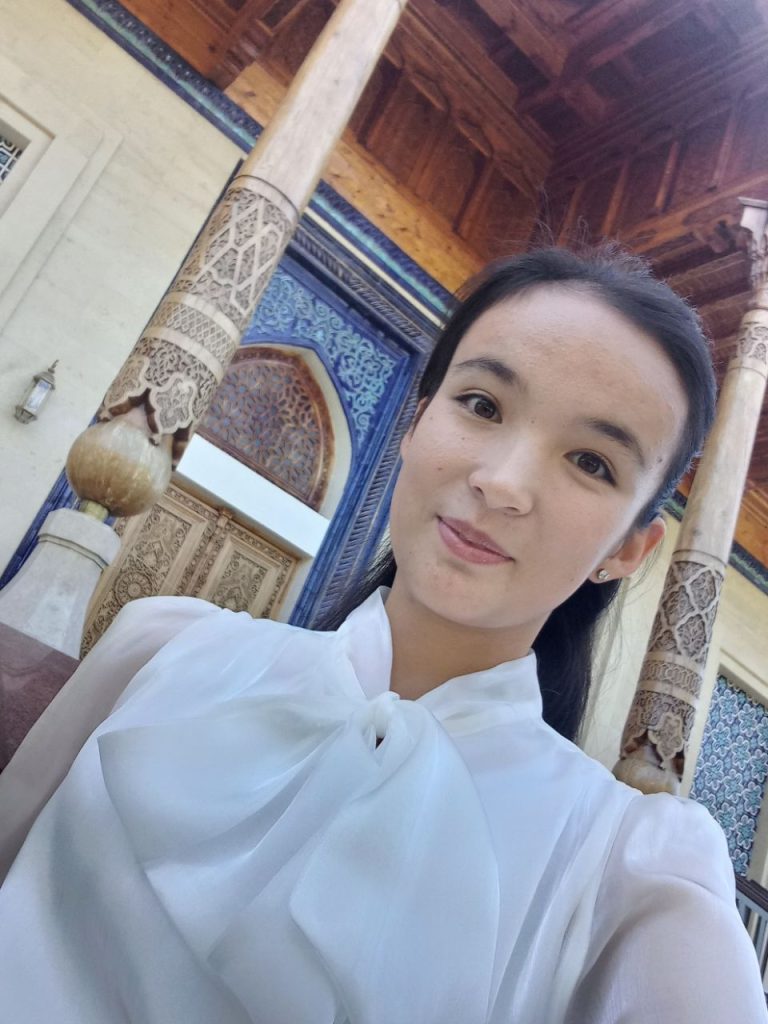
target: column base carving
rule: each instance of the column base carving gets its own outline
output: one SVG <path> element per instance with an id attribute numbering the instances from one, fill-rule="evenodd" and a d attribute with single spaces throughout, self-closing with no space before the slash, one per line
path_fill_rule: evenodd
<path id="1" fill-rule="evenodd" d="M 614 776 L 620 781 L 646 794 L 665 792 L 678 795 L 680 791 L 680 779 L 674 772 L 663 768 L 650 762 L 643 757 L 627 757 L 619 760 L 613 770 Z"/>
<path id="2" fill-rule="evenodd" d="M 278 189 L 257 177 L 242 175 L 235 180 L 205 226 L 174 281 L 104 398 L 98 419 L 106 421 L 140 407 L 146 417 L 149 433 L 156 444 L 162 436 L 172 437 L 172 465 L 177 466 L 190 437 L 204 415 L 262 295 L 297 224 L 298 212 Z"/>

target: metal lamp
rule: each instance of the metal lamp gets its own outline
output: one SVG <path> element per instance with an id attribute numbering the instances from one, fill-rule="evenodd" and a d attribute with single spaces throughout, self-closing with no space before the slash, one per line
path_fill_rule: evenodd
<path id="1" fill-rule="evenodd" d="M 35 420 L 50 394 L 55 388 L 55 369 L 58 359 L 46 370 L 35 374 L 22 400 L 15 408 L 15 418 L 24 424 Z"/>

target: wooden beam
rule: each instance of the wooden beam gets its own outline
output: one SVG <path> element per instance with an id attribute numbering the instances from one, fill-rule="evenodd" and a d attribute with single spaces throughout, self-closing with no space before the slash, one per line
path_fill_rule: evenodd
<path id="1" fill-rule="evenodd" d="M 666 207 L 680 158 L 681 146 L 679 138 L 674 138 L 669 149 L 665 166 L 654 203 L 654 211 L 659 214 L 663 213 Z"/>
<path id="2" fill-rule="evenodd" d="M 579 115 L 585 123 L 591 127 L 596 127 L 604 123 L 609 111 L 611 103 L 587 82 L 560 78 L 552 81 L 549 85 L 518 102 L 517 109 L 520 114 L 536 118 L 537 112 L 556 99 L 564 99 Z"/>
<path id="3" fill-rule="evenodd" d="M 430 206 L 396 181 L 348 132 L 337 145 L 324 172 L 324 177 L 340 194 L 413 259 L 448 289 L 452 291 L 479 270 L 484 260 L 439 217 Z M 262 66 L 254 64 L 241 73 L 225 92 L 262 125 L 268 125 L 287 88 Z"/>
<path id="4" fill-rule="evenodd" d="M 558 243 L 567 245 L 573 229 L 577 221 L 582 198 L 583 198 L 586 182 L 580 181 L 574 190 L 572 195 L 561 227 L 557 239 Z"/>
<path id="5" fill-rule="evenodd" d="M 275 0 L 247 0 L 227 30 L 211 45 L 208 67 L 200 69 L 203 74 L 219 82 L 223 64 L 231 50 L 235 47 L 247 30 L 263 40 L 262 45 L 266 45 L 271 39 L 271 32 L 259 22 L 273 4 Z M 226 82 L 220 85 L 225 88 Z"/>
<path id="6" fill-rule="evenodd" d="M 591 41 L 606 37 L 626 25 L 628 16 L 638 15 L 642 17 L 651 0 L 599 0 L 593 6 L 569 19 L 568 26 L 572 50 L 588 45 Z M 702 0 L 688 0 L 689 7 L 702 4 Z"/>
<path id="7" fill-rule="evenodd" d="M 719 188 L 723 180 L 733 149 L 740 112 L 746 96 L 745 92 L 742 92 L 738 100 L 731 106 L 725 131 L 721 143 L 714 172 L 709 186 L 712 191 Z"/>
<path id="8" fill-rule="evenodd" d="M 273 25 L 271 27 L 272 32 L 275 34 L 297 19 L 313 0 L 296 0 L 295 5 Z M 277 0 L 269 0 L 269 9 L 276 6 Z M 264 0 L 259 1 L 264 3 Z"/>
<path id="9" fill-rule="evenodd" d="M 569 139 L 560 147 L 555 175 L 591 175 L 594 168 L 596 156 L 609 150 L 630 152 L 637 148 L 638 139 L 644 138 L 652 125 L 669 125 L 666 134 L 671 139 L 684 124 L 690 127 L 713 116 L 720 110 L 730 109 L 737 96 L 746 89 L 753 95 L 765 76 L 765 53 L 768 46 L 768 32 L 762 32 L 752 38 L 737 52 L 724 57 L 705 67 L 693 68 L 686 79 L 686 88 L 642 93 L 638 101 L 626 106 L 615 114 L 608 123 Z M 659 133 L 657 141 L 662 141 L 663 133 Z"/>
<path id="10" fill-rule="evenodd" d="M 630 160 L 625 160 L 622 165 L 612 193 L 611 198 L 601 228 L 601 233 L 606 236 L 612 234 L 623 202 L 630 169 Z"/>
<path id="11" fill-rule="evenodd" d="M 516 0 L 515 4 L 507 0 L 475 0 L 484 11 L 543 74 L 550 78 L 558 77 L 563 71 L 567 56 L 567 48 L 551 25 L 542 24 L 535 12 L 524 0 Z"/>
<path id="12" fill-rule="evenodd" d="M 480 174 L 474 188 L 466 201 L 463 209 L 457 218 L 455 230 L 461 238 L 466 240 L 471 233 L 471 225 L 482 209 L 486 191 L 493 176 L 495 168 L 492 158 L 487 158 L 484 163 Z"/>
<path id="13" fill-rule="evenodd" d="M 573 49 L 568 56 L 565 70 L 567 75 L 573 76 L 586 74 L 598 67 L 624 54 L 638 44 L 674 23 L 696 8 L 697 0 L 653 0 L 629 13 L 625 6 L 622 19 L 602 34 L 585 41 Z"/>
<path id="14" fill-rule="evenodd" d="M 526 194 L 533 196 L 550 171 L 553 144 L 535 124 L 524 123 L 515 110 L 518 94 L 514 84 L 488 58 L 477 45 L 452 32 L 446 22 L 445 11 L 432 0 L 421 0 L 417 7 L 406 6 L 396 39 L 398 54 L 405 68 L 412 77 L 421 76 L 434 79 L 447 101 L 454 122 L 474 123 L 482 116 L 482 130 L 499 162 L 503 162 L 515 185 Z M 438 33 L 432 21 L 439 16 L 440 28 Z"/>

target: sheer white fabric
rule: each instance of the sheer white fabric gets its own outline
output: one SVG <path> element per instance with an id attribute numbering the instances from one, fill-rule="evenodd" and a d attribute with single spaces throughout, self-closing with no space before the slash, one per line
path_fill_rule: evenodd
<path id="1" fill-rule="evenodd" d="M 534 656 L 451 680 L 412 703 L 389 692 L 392 647 L 381 595 L 376 593 L 335 633 L 318 634 L 222 611 L 192 599 L 150 599 L 128 607 L 38 724 L 0 780 L 0 851 L 8 860 L 37 816 L 0 892 L 0 1022 L 93 1024 L 117 1021 L 199 1024 L 447 1024 L 649 1024 L 664 1020 L 695 1024 L 767 1020 L 755 957 L 734 907 L 733 878 L 722 833 L 700 806 L 668 796 L 641 797 L 543 724 Z M 81 741 L 93 729 L 71 769 L 38 815 Z M 40 755 L 51 751 L 41 778 Z"/>

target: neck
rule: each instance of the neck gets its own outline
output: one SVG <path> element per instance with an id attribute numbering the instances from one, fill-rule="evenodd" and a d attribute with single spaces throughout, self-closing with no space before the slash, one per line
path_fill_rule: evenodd
<path id="1" fill-rule="evenodd" d="M 452 678 L 490 669 L 500 664 L 526 656 L 538 630 L 530 626 L 520 629 L 486 629 L 459 624 L 441 617 L 411 598 L 395 579 L 385 607 L 391 629 L 393 653 L 391 687 L 401 698 L 415 700 Z"/>

